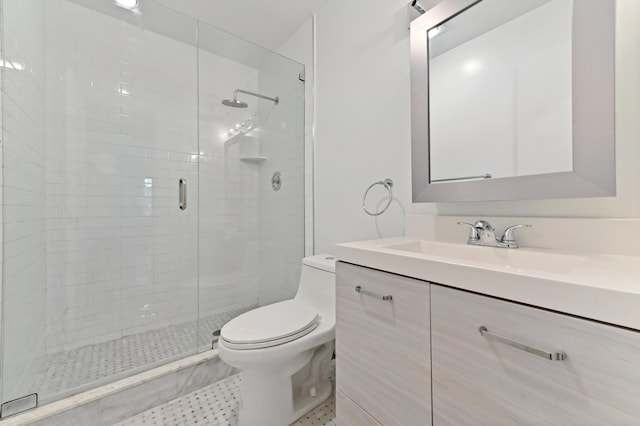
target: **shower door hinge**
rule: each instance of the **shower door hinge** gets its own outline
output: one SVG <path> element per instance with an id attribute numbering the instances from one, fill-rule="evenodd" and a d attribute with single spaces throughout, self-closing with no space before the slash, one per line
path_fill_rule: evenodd
<path id="1" fill-rule="evenodd" d="M 216 349 L 220 336 L 221 332 L 221 330 L 216 330 L 212 332 L 212 338 L 213 336 L 212 343 L 212 350 Z"/>
<path id="2" fill-rule="evenodd" d="M 3 403 L 0 409 L 0 420 L 23 412 L 37 408 L 38 402 L 38 396 L 37 392 L 32 394 Z"/>
<path id="3" fill-rule="evenodd" d="M 300 81 L 305 82 L 306 80 L 306 78 L 305 73 L 299 73 L 299 76 L 298 77 Z"/>

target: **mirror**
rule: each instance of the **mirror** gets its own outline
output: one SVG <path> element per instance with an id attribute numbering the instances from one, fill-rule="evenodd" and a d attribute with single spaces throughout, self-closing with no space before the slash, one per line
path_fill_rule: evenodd
<path id="1" fill-rule="evenodd" d="M 495 178 L 568 171 L 572 171 L 571 133 L 571 0 L 486 0 L 429 31 L 429 103 L 430 173 L 431 183 L 478 178 Z M 457 125 L 461 118 L 465 126 Z"/>
<path id="2" fill-rule="evenodd" d="M 412 166 L 414 202 L 531 199 L 606 196 L 615 195 L 614 115 L 614 3 L 609 0 L 444 0 L 411 24 L 412 96 Z"/>

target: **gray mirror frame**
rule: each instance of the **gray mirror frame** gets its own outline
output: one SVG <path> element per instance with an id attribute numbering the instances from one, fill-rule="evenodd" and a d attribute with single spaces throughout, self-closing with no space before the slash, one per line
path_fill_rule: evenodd
<path id="1" fill-rule="evenodd" d="M 444 0 L 411 23 L 411 127 L 412 149 L 412 202 L 519 200 L 616 196 L 615 157 L 615 87 L 615 2 L 611 0 L 581 0 L 573 2 L 572 58 L 573 171 L 470 181 L 431 184 L 429 170 L 429 102 L 428 65 L 429 51 L 427 31 L 483 0 Z"/>

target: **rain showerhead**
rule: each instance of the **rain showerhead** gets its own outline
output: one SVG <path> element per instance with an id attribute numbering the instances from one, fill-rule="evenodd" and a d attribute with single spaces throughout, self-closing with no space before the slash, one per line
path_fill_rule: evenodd
<path id="1" fill-rule="evenodd" d="M 222 104 L 229 107 L 238 108 L 247 108 L 248 104 L 246 102 L 238 101 L 234 96 L 234 100 L 224 100 L 223 99 Z"/>
<path id="2" fill-rule="evenodd" d="M 233 100 L 223 100 L 222 103 L 223 105 L 236 108 L 244 108 L 248 107 L 248 104 L 237 99 L 237 94 L 242 93 L 272 101 L 275 105 L 279 105 L 279 97 L 272 98 L 256 93 L 240 89 L 236 89 L 233 93 Z"/>

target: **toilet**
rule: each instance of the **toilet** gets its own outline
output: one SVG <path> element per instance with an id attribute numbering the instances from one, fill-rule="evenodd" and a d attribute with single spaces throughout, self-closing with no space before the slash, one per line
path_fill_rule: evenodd
<path id="1" fill-rule="evenodd" d="M 298 290 L 294 299 L 280 302 L 258 308 L 238 316 L 223 326 L 218 344 L 220 358 L 229 365 L 243 370 L 243 378 L 240 389 L 240 406 L 238 418 L 238 426 L 282 426 L 290 424 L 326 400 L 332 394 L 332 386 L 328 376 L 329 365 L 334 351 L 335 325 L 335 258 L 330 255 L 324 254 L 304 258 Z"/>

